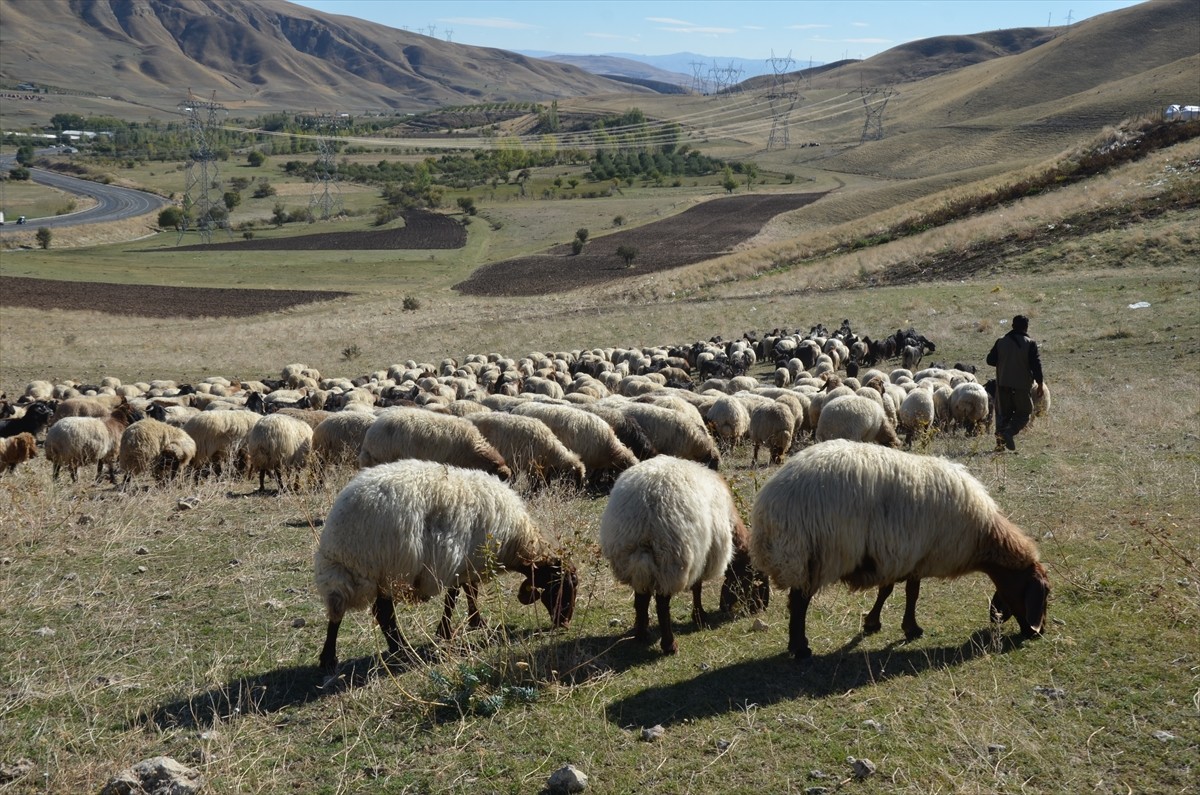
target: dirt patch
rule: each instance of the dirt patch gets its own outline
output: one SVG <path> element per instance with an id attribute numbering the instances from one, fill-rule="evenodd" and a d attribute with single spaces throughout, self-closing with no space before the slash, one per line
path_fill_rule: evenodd
<path id="1" fill-rule="evenodd" d="M 619 279 L 672 269 L 721 256 L 760 232 L 764 224 L 776 215 L 802 207 L 821 198 L 823 193 L 749 194 L 707 201 L 673 217 L 589 241 L 581 254 L 574 255 L 569 244 L 557 245 L 545 254 L 507 260 L 483 266 L 454 288 L 465 294 L 494 296 L 540 295 L 607 283 Z M 637 252 L 629 268 L 616 252 L 623 245 Z"/>
<path id="2" fill-rule="evenodd" d="M 175 251 L 210 251 L 219 250 L 256 251 L 378 250 L 407 249 L 419 250 L 454 249 L 465 247 L 467 240 L 466 230 L 461 223 L 445 215 L 423 211 L 411 211 L 405 215 L 405 226 L 387 230 L 334 232 L 272 239 L 253 239 L 177 247 Z"/>
<path id="3" fill-rule="evenodd" d="M 245 317 L 277 311 L 303 304 L 329 300 L 352 294 L 347 292 L 178 287 L 59 281 L 0 276 L 0 305 L 25 308 L 94 311 L 116 315 L 160 318 Z"/>

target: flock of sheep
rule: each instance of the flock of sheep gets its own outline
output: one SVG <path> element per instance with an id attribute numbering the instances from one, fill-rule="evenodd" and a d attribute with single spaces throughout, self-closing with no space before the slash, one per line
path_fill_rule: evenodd
<path id="1" fill-rule="evenodd" d="M 281 492 L 344 462 L 360 468 L 328 512 L 315 558 L 315 580 L 330 622 L 318 663 L 325 672 L 337 671 L 337 632 L 345 612 L 370 606 L 393 656 L 410 653 L 396 625 L 394 599 L 445 597 L 439 635 L 449 637 L 459 590 L 465 593 L 469 625 L 483 625 L 477 601 L 479 583 L 497 570 L 520 573 L 522 603 L 542 602 L 556 627 L 571 622 L 579 584 L 575 568 L 529 515 L 521 494 L 556 482 L 609 495 L 600 523 L 599 546 L 616 579 L 634 590 L 634 637 L 649 642 L 649 603 L 654 598 L 664 653 L 677 652 L 668 608 L 672 595 L 691 590 L 695 623 L 707 624 L 700 584 L 723 576 L 720 610 L 759 611 L 768 605 L 771 584 L 789 592 L 789 651 L 800 660 L 811 655 L 804 624 L 809 601 L 825 585 L 842 580 L 854 589 L 878 588 L 877 602 L 864 621 L 864 632 L 879 630 L 881 608 L 896 582 L 905 581 L 907 600 L 902 629 L 910 640 L 922 633 L 914 614 L 920 579 L 985 572 L 994 582 L 993 619 L 1015 617 L 1026 637 L 1041 634 L 1049 586 L 1034 543 L 1004 516 L 981 484 L 961 464 L 897 449 L 941 428 L 980 433 L 991 420 L 989 393 L 968 367 L 884 370 L 845 322 L 839 331 L 781 331 L 674 347 L 573 351 L 508 358 L 490 353 L 432 364 L 411 361 L 353 379 L 327 378 L 300 364 L 284 367 L 279 379 L 245 382 L 213 377 L 193 385 L 158 382 L 125 385 L 111 378 L 94 385 L 31 383 L 0 420 L 0 467 L 9 471 L 37 454 L 37 436 L 55 477 L 93 464 L 115 484 L 118 465 L 126 488 L 133 477 L 218 476 L 228 470 L 273 479 Z M 722 453 L 747 443 L 781 465 L 759 490 L 746 528 L 719 469 Z M 748 374 L 761 361 L 775 364 L 769 384 Z"/>

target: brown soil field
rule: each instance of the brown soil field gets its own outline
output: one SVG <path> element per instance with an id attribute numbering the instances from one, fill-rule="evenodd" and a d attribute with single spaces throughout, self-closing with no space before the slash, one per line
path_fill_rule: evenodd
<path id="1" fill-rule="evenodd" d="M 489 296 L 541 295 L 601 284 L 618 279 L 671 269 L 710 259 L 729 252 L 740 243 L 751 238 L 774 216 L 811 204 L 826 194 L 820 193 L 746 194 L 707 201 L 675 216 L 591 240 L 579 255 L 574 255 L 569 244 L 555 246 L 546 254 L 512 259 L 485 265 L 454 288 L 465 294 Z M 630 247 L 637 252 L 630 268 L 616 252 L 621 245 Z"/>
<path id="2" fill-rule="evenodd" d="M 244 317 L 277 311 L 301 304 L 334 299 L 350 294 L 346 292 L 217 288 L 201 288 L 58 281 L 29 278 L 0 277 L 0 306 L 15 306 L 42 309 L 85 310 L 117 315 L 161 318 L 178 317 Z"/>

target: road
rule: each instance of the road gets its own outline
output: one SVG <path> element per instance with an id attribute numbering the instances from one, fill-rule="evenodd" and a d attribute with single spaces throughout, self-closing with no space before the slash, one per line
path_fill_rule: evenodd
<path id="1" fill-rule="evenodd" d="M 167 200 L 156 195 L 136 190 L 81 179 L 42 169 L 30 168 L 31 179 L 35 182 L 76 195 L 92 197 L 97 201 L 96 205 L 81 211 L 63 215 L 38 218 L 28 217 L 25 227 L 14 224 L 19 213 L 5 207 L 6 223 L 0 230 L 0 234 L 36 227 L 59 228 L 83 224 L 107 223 L 150 213 L 168 204 Z M 15 165 L 15 157 L 9 156 L 0 158 L 0 168 L 7 172 Z"/>

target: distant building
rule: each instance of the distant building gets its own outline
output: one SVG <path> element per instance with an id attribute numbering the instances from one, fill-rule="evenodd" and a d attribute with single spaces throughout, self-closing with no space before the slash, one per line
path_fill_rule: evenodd
<path id="1" fill-rule="evenodd" d="M 1168 121 L 1187 121 L 1200 119 L 1200 105 L 1185 105 L 1173 104 L 1167 106 L 1164 111 L 1164 119 Z"/>

